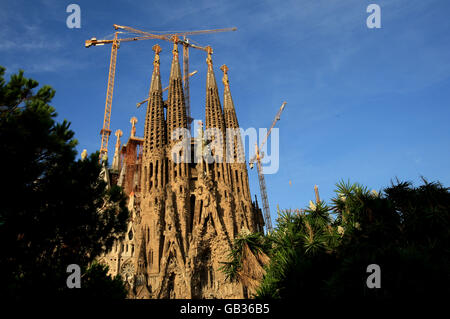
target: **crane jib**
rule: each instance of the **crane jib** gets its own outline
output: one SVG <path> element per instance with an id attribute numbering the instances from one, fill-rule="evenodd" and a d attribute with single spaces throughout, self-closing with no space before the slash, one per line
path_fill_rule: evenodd
<path id="1" fill-rule="evenodd" d="M 118 34 L 124 32 L 116 31 L 113 40 L 110 39 L 98 40 L 94 37 L 85 41 L 85 47 L 99 46 L 112 43 L 112 48 L 109 72 L 106 99 L 105 108 L 105 112 L 102 131 L 102 136 L 99 161 L 100 162 L 104 155 L 107 155 L 108 149 L 109 133 L 108 135 L 111 113 L 111 109 L 114 84 L 115 71 L 117 50 L 120 46 L 120 42 L 127 42 L 151 39 L 158 39 L 182 44 L 186 47 L 190 46 L 197 49 L 200 49 L 209 53 L 213 53 L 211 47 L 203 47 L 191 45 L 185 36 L 219 32 L 235 31 L 238 29 L 234 27 L 232 28 L 208 30 L 203 30 L 161 34 L 153 34 L 140 30 L 131 27 L 114 24 L 113 26 L 116 30 L 120 29 L 125 30 L 131 33 L 139 34 L 140 36 L 119 39 Z M 185 87 L 186 94 L 189 87 L 187 83 Z M 177 36 L 183 36 L 183 40 L 177 39 Z M 187 59 L 182 62 L 184 63 L 188 63 Z M 183 78 L 188 79 L 189 75 Z M 189 119 L 191 114 L 187 114 Z M 186 104 L 189 105 L 189 100 Z M 187 93 L 187 99 L 189 96 Z"/>

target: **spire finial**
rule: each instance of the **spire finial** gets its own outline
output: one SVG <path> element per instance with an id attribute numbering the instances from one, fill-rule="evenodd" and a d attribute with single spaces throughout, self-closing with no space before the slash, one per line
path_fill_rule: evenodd
<path id="1" fill-rule="evenodd" d="M 138 121 L 136 117 L 132 117 L 130 121 L 130 122 L 132 125 L 131 133 L 131 137 L 134 137 L 136 132 L 136 127 L 135 125 Z"/>
<path id="2" fill-rule="evenodd" d="M 123 134 L 123 133 L 119 128 L 117 131 L 116 129 L 115 136 L 117 137 L 116 142 L 116 148 L 117 150 L 118 146 L 120 146 L 120 138 Z"/>
<path id="3" fill-rule="evenodd" d="M 113 158 L 112 169 L 116 171 L 120 170 L 119 169 L 120 162 L 119 157 L 120 142 L 120 138 L 123 134 L 123 132 L 119 129 L 115 131 L 115 136 L 117 137 L 116 141 L 114 157 Z"/>
<path id="4" fill-rule="evenodd" d="M 206 47 L 206 48 L 208 56 L 207 57 L 206 61 L 209 67 L 210 66 L 212 69 L 212 58 L 211 56 L 213 52 L 213 49 L 209 46 Z"/>
<path id="5" fill-rule="evenodd" d="M 159 54 L 162 50 L 160 46 L 157 44 L 155 44 L 152 48 L 152 49 L 155 53 L 154 63 L 153 61 L 153 63 L 155 67 L 159 68 L 159 64 L 160 64 L 159 60 L 160 60 Z"/>
<path id="6" fill-rule="evenodd" d="M 172 40 L 174 44 L 172 52 L 174 57 L 178 57 L 178 43 L 179 39 L 176 35 L 172 37 Z"/>
<path id="7" fill-rule="evenodd" d="M 223 83 L 225 87 L 229 87 L 228 73 L 227 75 L 227 73 L 229 69 L 225 64 L 220 67 L 220 68 L 223 72 L 224 74 L 222 80 Z"/>

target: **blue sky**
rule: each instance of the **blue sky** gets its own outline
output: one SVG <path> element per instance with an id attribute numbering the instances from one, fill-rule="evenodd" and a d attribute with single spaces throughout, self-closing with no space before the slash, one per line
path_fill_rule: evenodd
<path id="1" fill-rule="evenodd" d="M 7 67 L 8 76 L 22 67 L 26 75 L 55 88 L 57 93 L 53 101 L 61 120 L 69 119 L 79 141 L 78 151 L 86 148 L 91 153 L 100 147 L 100 130 L 102 125 L 110 51 L 110 46 L 84 48 L 84 41 L 94 36 L 100 39 L 113 35 L 113 24 L 127 25 L 143 30 L 198 30 L 236 26 L 239 31 L 192 37 L 199 45 L 211 45 L 214 49 L 213 61 L 221 95 L 223 91 L 219 66 L 228 64 L 231 89 L 240 125 L 245 128 L 269 127 L 282 101 L 288 102 L 280 122 L 280 168 L 278 173 L 266 176 L 272 219 L 276 219 L 276 206 L 283 208 L 303 208 L 314 195 L 313 185 L 318 184 L 322 199 L 329 200 L 339 179 L 356 181 L 378 190 L 386 186 L 396 177 L 419 183 L 421 175 L 450 186 L 450 131 L 448 123 L 450 118 L 450 37 L 449 2 L 444 0 L 365 0 L 203 1 L 112 1 L 0 0 L 0 65 Z M 143 136 L 144 108 L 136 109 L 135 103 L 146 97 L 150 83 L 154 40 L 122 44 L 118 54 L 115 89 L 112 109 L 111 130 L 122 129 L 126 138 L 130 133 L 130 117 L 138 117 L 137 134 Z M 193 118 L 204 119 L 206 68 L 204 52 L 191 50 L 190 70 L 199 70 L 191 79 L 191 105 Z M 371 2 L 381 5 L 382 29 L 368 29 L 366 25 L 366 8 Z M 66 8 L 71 2 L 81 6 L 81 29 L 66 28 Z M 167 84 L 171 58 L 171 44 L 159 41 L 162 47 L 161 66 L 163 85 Z M 256 170 L 249 170 L 251 193 L 260 196 Z M 111 138 L 110 153 L 116 139 Z"/>

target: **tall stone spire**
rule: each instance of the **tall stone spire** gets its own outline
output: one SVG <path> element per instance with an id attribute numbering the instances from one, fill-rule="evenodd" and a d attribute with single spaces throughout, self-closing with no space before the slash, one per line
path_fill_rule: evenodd
<path id="1" fill-rule="evenodd" d="M 223 113 L 221 105 L 213 68 L 212 58 L 211 56 L 213 52 L 212 47 L 208 47 L 208 55 L 206 60 L 207 64 L 206 100 L 205 111 L 205 116 L 206 120 L 205 127 L 207 129 L 218 129 L 222 135 L 222 139 L 215 142 L 217 147 L 215 156 L 218 161 L 217 156 L 221 157 L 220 161 L 225 165 L 225 129 Z M 226 170 L 227 166 L 216 163 L 214 175 L 218 176 L 218 180 L 228 180 L 228 173 Z M 208 133 L 206 138 L 209 138 Z"/>
<path id="2" fill-rule="evenodd" d="M 235 210 L 232 203 L 232 198 L 231 194 L 233 191 L 231 181 L 231 167 L 226 161 L 226 141 L 224 116 L 221 105 L 212 62 L 212 49 L 208 46 L 207 67 L 206 98 L 205 114 L 206 112 L 206 130 L 214 129 L 217 130 L 216 134 L 220 132 L 221 136 L 215 136 L 212 138 L 206 133 L 206 138 L 214 141 L 215 154 L 211 154 L 215 157 L 215 161 L 211 171 L 214 178 L 217 182 L 222 199 L 221 198 L 219 213 L 223 215 L 227 232 L 232 239 L 236 231 L 235 214 Z M 218 137 L 222 138 L 217 141 L 213 140 Z"/>
<path id="3" fill-rule="evenodd" d="M 228 162 L 231 162 L 230 166 L 231 180 L 233 190 L 237 197 L 243 197 L 251 201 L 248 179 L 248 175 L 245 160 L 245 155 L 238 123 L 233 100 L 231 94 L 228 76 L 228 72 L 229 68 L 225 65 L 222 65 L 221 69 L 224 74 L 222 80 L 224 87 L 224 110 L 225 126 L 227 130 L 227 156 Z"/>
<path id="4" fill-rule="evenodd" d="M 119 129 L 120 130 L 116 130 L 115 135 L 117 139 L 116 140 L 115 151 L 113 159 L 112 168 L 113 170 L 118 171 L 120 170 L 120 162 L 119 155 L 120 147 L 121 143 L 120 138 L 123 134 L 123 132 Z"/>
<path id="5" fill-rule="evenodd" d="M 171 240 L 183 251 L 187 254 L 188 244 L 188 235 L 190 222 L 189 207 L 190 194 L 188 174 L 189 174 L 188 163 L 191 154 L 187 148 L 178 148 L 178 142 L 182 140 L 185 142 L 190 143 L 185 134 L 187 131 L 187 118 L 181 70 L 180 65 L 178 47 L 178 37 L 174 36 L 173 39 L 172 61 L 169 82 L 167 106 L 167 126 L 168 140 L 166 164 L 171 189 L 166 190 L 166 200 L 168 204 L 165 211 L 166 217 L 170 210 L 174 219 L 178 222 L 172 226 L 167 221 L 167 217 L 164 221 L 166 225 L 164 231 L 166 243 Z M 173 196 L 172 192 L 176 193 L 176 198 L 171 198 L 172 202 L 168 201 L 169 196 Z M 181 234 L 180 239 L 171 233 L 175 230 L 175 225 L 177 235 Z M 178 131 L 184 129 L 186 131 Z"/>
<path id="6" fill-rule="evenodd" d="M 238 130 L 239 126 L 231 93 L 229 83 L 228 77 L 228 73 L 229 68 L 224 64 L 220 69 L 222 70 L 224 74 L 222 80 L 224 87 L 224 114 L 225 128 L 230 130 L 226 133 L 235 133 L 227 136 L 228 142 L 227 146 L 229 147 L 227 151 L 228 151 L 232 161 L 234 162 L 243 163 L 245 160 L 243 147 L 240 133 Z"/>
<path id="7" fill-rule="evenodd" d="M 162 88 L 160 74 L 160 69 L 159 54 L 161 51 L 161 47 L 157 44 L 152 48 L 155 53 L 155 57 L 153 63 L 154 67 L 149 94 L 149 98 L 146 117 L 144 136 L 144 157 L 148 156 L 153 151 L 151 150 L 162 148 L 166 143 L 166 129 L 164 117 L 164 111 L 163 109 L 164 105 L 162 95 Z"/>
<path id="8" fill-rule="evenodd" d="M 208 67 L 207 71 L 206 94 L 206 104 L 205 108 L 206 116 L 206 128 L 217 128 L 221 130 L 223 135 L 225 129 L 224 122 L 223 114 L 220 102 L 218 90 L 214 73 L 212 59 L 211 54 L 212 56 L 213 51 L 211 47 L 207 47 L 208 49 L 208 55 L 206 60 Z"/>
<path id="9" fill-rule="evenodd" d="M 187 128 L 187 120 L 185 103 L 183 91 L 182 78 L 180 66 L 179 61 L 178 52 L 177 37 L 174 37 L 173 56 L 170 75 L 169 84 L 167 107 L 167 127 L 168 141 L 170 141 L 172 132 L 178 128 Z"/>
<path id="10" fill-rule="evenodd" d="M 162 93 L 162 88 L 160 76 L 160 69 L 159 54 L 162 48 L 158 45 L 154 45 L 155 57 L 153 63 L 154 67 L 150 89 L 145 128 L 144 139 L 144 150 L 141 168 L 141 200 L 140 204 L 141 212 L 141 229 L 145 236 L 145 253 L 147 262 L 147 269 L 148 273 L 152 273 L 159 272 L 159 265 L 160 253 L 163 241 L 163 237 L 159 231 L 163 226 L 163 221 L 164 213 L 162 206 L 167 180 L 167 162 L 165 159 L 165 149 L 167 144 L 166 125 L 164 118 L 164 105 Z"/>

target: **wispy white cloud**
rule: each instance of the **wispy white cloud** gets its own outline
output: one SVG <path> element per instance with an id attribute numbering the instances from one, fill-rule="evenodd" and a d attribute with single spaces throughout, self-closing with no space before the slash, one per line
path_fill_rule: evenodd
<path id="1" fill-rule="evenodd" d="M 27 61 L 20 63 L 16 63 L 3 65 L 6 67 L 6 77 L 16 72 L 20 69 L 25 70 L 27 74 L 46 73 L 51 73 L 64 71 L 82 68 L 82 66 L 78 64 L 75 64 L 71 61 L 64 59 L 48 59 L 37 62 L 33 62 Z"/>
<path id="2" fill-rule="evenodd" d="M 71 49 L 71 39 L 67 37 L 62 36 L 65 25 L 63 24 L 60 29 L 54 29 L 50 16 L 56 12 L 63 18 L 66 12 L 59 10 L 55 10 L 56 3 L 53 1 L 42 1 L 34 5 L 32 13 L 25 10 L 18 11 L 13 2 L 9 7 L 5 8 L 5 12 L 0 13 L 0 28 L 3 32 L 0 33 L 0 56 L 2 65 L 7 66 L 7 74 L 15 72 L 19 69 L 24 69 L 27 73 L 54 72 L 60 72 L 70 70 L 77 70 L 85 67 L 87 62 L 76 61 L 75 63 Z M 45 12 L 45 16 L 41 15 Z"/>
<path id="3" fill-rule="evenodd" d="M 0 51 L 24 50 L 52 50 L 58 48 L 60 48 L 64 45 L 60 41 L 56 40 L 51 41 L 44 36 L 39 39 L 34 39 L 28 40 L 26 39 L 14 41 L 9 39 L 0 40 Z"/>
<path id="4" fill-rule="evenodd" d="M 59 13 L 60 18 L 64 19 L 65 15 L 64 11 L 55 10 L 56 6 L 55 1 L 41 1 L 33 5 L 33 11 L 29 12 L 26 10 L 17 10 L 21 7 L 20 2 L 8 4 L 4 9 L 0 11 L 0 27 L 2 31 L 0 34 L 0 51 L 29 50 L 44 50 L 48 49 L 52 50 L 62 48 L 64 39 L 55 37 L 55 30 L 51 29 L 48 24 L 54 14 Z"/>

